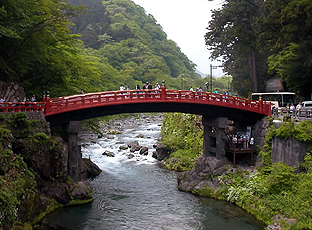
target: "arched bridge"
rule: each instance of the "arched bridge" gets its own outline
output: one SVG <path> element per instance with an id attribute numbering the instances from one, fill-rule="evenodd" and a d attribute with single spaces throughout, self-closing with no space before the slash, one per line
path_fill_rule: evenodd
<path id="1" fill-rule="evenodd" d="M 5 112 L 12 112 L 43 111 L 46 118 L 52 125 L 65 124 L 71 121 L 77 121 L 101 116 L 124 113 L 149 112 L 180 112 L 196 114 L 214 117 L 227 117 L 231 120 L 235 120 L 246 123 L 253 123 L 265 116 L 270 116 L 271 112 L 271 107 L 270 103 L 259 101 L 253 101 L 239 97 L 203 92 L 196 92 L 177 90 L 169 90 L 163 87 L 159 90 L 152 89 L 146 90 L 116 91 L 93 93 L 76 95 L 51 99 L 47 97 L 43 98 L 43 102 L 33 103 L 2 103 L 0 111 Z"/>

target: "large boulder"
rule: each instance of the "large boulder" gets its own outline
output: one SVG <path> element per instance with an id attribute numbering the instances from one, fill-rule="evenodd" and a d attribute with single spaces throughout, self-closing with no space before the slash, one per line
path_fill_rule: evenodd
<path id="1" fill-rule="evenodd" d="M 93 178 L 99 175 L 102 171 L 96 164 L 91 161 L 91 159 L 85 158 L 82 159 L 86 167 L 87 171 L 87 177 L 89 178 Z"/>
<path id="2" fill-rule="evenodd" d="M 112 152 L 106 150 L 103 154 L 102 152 L 102 155 L 110 157 L 115 157 L 115 154 Z"/>
<path id="3" fill-rule="evenodd" d="M 148 155 L 148 147 L 142 147 L 140 150 L 139 154 L 144 155 Z"/>
<path id="4" fill-rule="evenodd" d="M 138 142 L 139 141 L 133 141 L 129 143 L 128 146 L 130 148 L 130 152 L 135 152 L 140 150 L 141 148 L 141 147 Z"/>
<path id="5" fill-rule="evenodd" d="M 179 173 L 177 178 L 178 182 L 178 186 L 180 190 L 185 191 L 201 190 L 207 187 L 211 188 L 214 190 L 216 190 L 219 184 L 219 180 L 216 178 L 226 172 L 231 166 L 230 162 L 226 159 L 217 159 L 214 157 L 205 157 L 203 156 L 199 158 L 194 167 L 191 171 L 188 171 Z"/>
<path id="6" fill-rule="evenodd" d="M 74 199 L 83 200 L 87 200 L 92 199 L 92 190 L 91 186 L 88 182 L 84 181 L 80 181 L 80 182 L 74 184 L 71 189 L 71 195 L 73 198 Z"/>
<path id="7" fill-rule="evenodd" d="M 153 157 L 161 161 L 165 159 L 166 158 L 168 158 L 173 151 L 172 149 L 164 145 L 158 145 L 156 148 L 156 152 L 153 153 Z"/>

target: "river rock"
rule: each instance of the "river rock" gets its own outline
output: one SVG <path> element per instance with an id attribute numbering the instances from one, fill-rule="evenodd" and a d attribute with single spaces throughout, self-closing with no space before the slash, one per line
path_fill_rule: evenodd
<path id="1" fill-rule="evenodd" d="M 102 155 L 110 157 L 115 157 L 115 154 L 114 153 L 109 151 L 104 151 L 106 152 L 102 153 Z"/>
<path id="2" fill-rule="evenodd" d="M 85 158 L 82 159 L 86 166 L 87 172 L 87 177 L 89 178 L 93 178 L 99 175 L 102 171 L 96 164 L 91 161 L 91 159 Z"/>
<path id="3" fill-rule="evenodd" d="M 92 197 L 92 189 L 90 184 L 86 181 L 81 181 L 77 183 L 71 188 L 71 196 L 75 199 L 84 200 L 93 198 Z"/>
<path id="4" fill-rule="evenodd" d="M 157 153 L 153 154 L 153 157 L 161 161 L 162 160 L 169 157 L 170 155 L 173 151 L 172 149 L 163 145 L 158 145 L 156 148 L 156 152 Z"/>
<path id="5" fill-rule="evenodd" d="M 142 147 L 140 150 L 139 154 L 144 155 L 148 155 L 148 147 Z"/>
<path id="6" fill-rule="evenodd" d="M 120 146 L 119 148 L 120 150 L 124 150 L 128 149 L 128 146 Z"/>
<path id="7" fill-rule="evenodd" d="M 205 187 L 209 187 L 213 189 L 213 190 L 217 190 L 219 185 L 219 181 L 216 177 L 221 175 L 226 172 L 228 168 L 232 168 L 230 162 L 226 159 L 217 159 L 214 157 L 207 157 L 201 156 L 195 165 L 193 170 L 179 173 L 177 178 L 178 182 L 178 186 L 180 190 L 185 191 L 190 191 L 194 189 L 204 189 Z"/>
<path id="8" fill-rule="evenodd" d="M 144 138 L 144 135 L 142 134 L 140 134 L 135 137 L 139 138 Z"/>
<path id="9" fill-rule="evenodd" d="M 112 135 L 107 135 L 107 139 L 114 139 L 114 136 Z"/>
<path id="10" fill-rule="evenodd" d="M 111 134 L 122 134 L 122 131 L 118 130 L 110 130 L 106 133 Z"/>
<path id="11" fill-rule="evenodd" d="M 64 205 L 68 204 L 71 199 L 70 190 L 69 185 L 65 183 L 55 182 L 49 182 L 41 180 L 39 182 L 39 186 L 38 186 L 41 193 L 42 194 L 46 195 L 47 197 L 55 199 L 58 202 Z"/>
<path id="12" fill-rule="evenodd" d="M 131 154 L 127 155 L 128 159 L 131 159 L 135 157 L 134 154 Z"/>
<path id="13" fill-rule="evenodd" d="M 138 142 L 139 141 L 133 141 L 129 143 L 128 146 L 130 148 L 130 152 L 133 152 L 138 151 L 142 148 L 141 147 Z"/>

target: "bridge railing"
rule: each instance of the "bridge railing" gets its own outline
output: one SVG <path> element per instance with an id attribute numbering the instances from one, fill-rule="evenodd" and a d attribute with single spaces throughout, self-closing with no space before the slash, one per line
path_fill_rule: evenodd
<path id="1" fill-rule="evenodd" d="M 31 103 L 4 103 L 0 104 L 0 112 L 14 112 L 40 111 L 44 111 L 46 116 L 64 112 L 67 112 L 80 109 L 96 107 L 108 105 L 131 103 L 165 102 L 186 103 L 191 103 L 212 105 L 228 107 L 240 109 L 267 115 L 271 115 L 271 108 L 270 103 L 259 101 L 253 101 L 243 98 L 226 95 L 212 93 L 180 90 L 168 90 L 163 87 L 160 89 L 134 90 L 126 91 L 113 91 L 75 95 L 51 99 L 46 97 L 43 102 Z"/>
<path id="2" fill-rule="evenodd" d="M 31 112 L 44 111 L 46 107 L 46 103 L 44 102 L 2 102 L 4 103 L 0 103 L 0 112 L 5 112 L 3 113 L 9 112 L 7 113 L 14 112 Z"/>

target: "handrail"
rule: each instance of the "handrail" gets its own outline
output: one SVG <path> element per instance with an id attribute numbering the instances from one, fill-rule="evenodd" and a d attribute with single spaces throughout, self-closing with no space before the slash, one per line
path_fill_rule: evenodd
<path id="1" fill-rule="evenodd" d="M 4 103 L 0 103 L 0 112 L 8 113 L 13 112 L 32 112 L 45 111 L 46 107 L 46 103 L 44 102 L 2 102 Z"/>
<path id="2" fill-rule="evenodd" d="M 48 116 L 60 113 L 83 109 L 108 105 L 128 104 L 135 103 L 152 103 L 169 102 L 184 103 L 203 104 L 220 106 L 244 110 L 270 116 L 271 112 L 271 105 L 267 102 L 249 100 L 244 98 L 227 95 L 204 92 L 200 92 L 183 90 L 169 90 L 164 87 L 160 89 L 132 90 L 99 92 L 95 93 L 82 94 L 56 98 L 52 99 L 46 98 L 41 102 L 27 102 L 17 103 L 13 102 L 5 103 L 0 103 L 0 112 L 14 112 L 21 111 L 19 112 L 36 111 L 44 111 L 45 116 Z"/>

